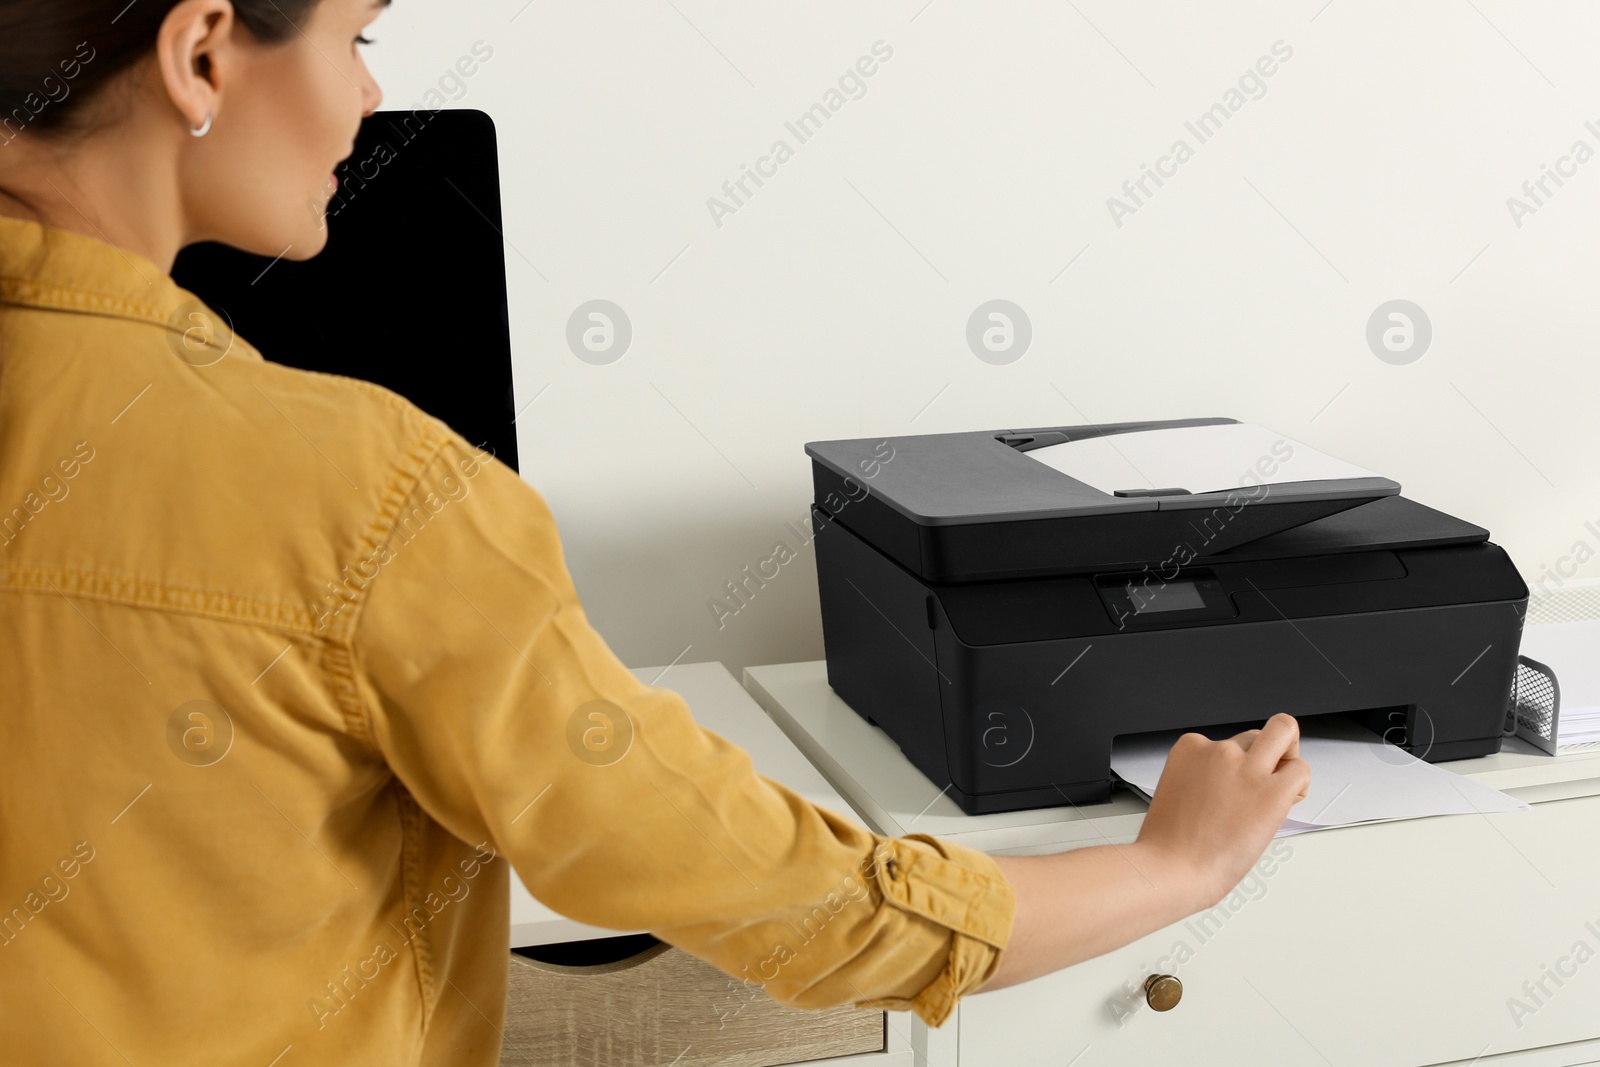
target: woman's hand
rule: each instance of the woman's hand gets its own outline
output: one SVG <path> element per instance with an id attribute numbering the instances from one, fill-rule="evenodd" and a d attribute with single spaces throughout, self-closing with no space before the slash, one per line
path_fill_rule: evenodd
<path id="1" fill-rule="evenodd" d="M 1014 889 L 1017 905 L 1011 937 L 983 991 L 1005 988 L 1117 949 L 1183 918 L 1216 905 L 1234 888 L 1262 855 L 1290 808 L 1309 790 L 1310 768 L 1298 755 L 1299 728 L 1295 718 L 1278 713 L 1263 726 L 1216 743 L 1197 733 L 1183 734 L 1172 748 L 1137 840 L 1133 844 L 1087 846 L 1053 854 L 991 857 Z"/>
<path id="2" fill-rule="evenodd" d="M 1226 896 L 1260 858 L 1294 804 L 1308 795 L 1311 769 L 1298 753 L 1299 725 L 1292 716 L 1278 712 L 1261 727 L 1215 742 L 1198 733 L 1184 733 L 1172 747 L 1137 841 L 1191 872 L 1211 907 Z"/>

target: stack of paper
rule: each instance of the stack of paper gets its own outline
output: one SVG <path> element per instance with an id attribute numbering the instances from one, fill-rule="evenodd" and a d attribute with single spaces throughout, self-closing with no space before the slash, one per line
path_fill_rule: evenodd
<path id="1" fill-rule="evenodd" d="M 1441 767 L 1421 761 L 1349 720 L 1336 717 L 1302 719 L 1299 754 L 1311 767 L 1311 785 L 1306 799 L 1294 805 L 1276 837 L 1338 826 L 1432 816 L 1532 810 L 1530 805 Z M 1148 800 L 1154 792 L 1172 745 L 1184 730 L 1132 735 L 1114 740 L 1111 766 L 1120 778 Z M 1195 731 L 1217 740 L 1232 736 L 1245 727 L 1202 727 Z"/>
<path id="2" fill-rule="evenodd" d="M 1600 743 L 1600 619 L 1525 626 L 1520 653 L 1554 670 L 1559 685 L 1558 734 L 1556 739 L 1558 751 L 1580 745 Z"/>

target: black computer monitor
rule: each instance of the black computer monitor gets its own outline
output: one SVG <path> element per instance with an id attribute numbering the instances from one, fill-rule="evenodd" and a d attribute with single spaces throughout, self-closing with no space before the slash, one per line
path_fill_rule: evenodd
<path id="1" fill-rule="evenodd" d="M 480 110 L 378 111 L 363 122 L 354 153 L 338 170 L 339 188 L 328 208 L 329 241 L 324 251 L 309 261 L 270 260 L 210 242 L 181 252 L 172 271 L 175 281 L 201 298 L 269 360 L 292 366 L 365 379 L 395 390 L 516 469 L 517 457 L 496 135 L 492 120 Z"/>

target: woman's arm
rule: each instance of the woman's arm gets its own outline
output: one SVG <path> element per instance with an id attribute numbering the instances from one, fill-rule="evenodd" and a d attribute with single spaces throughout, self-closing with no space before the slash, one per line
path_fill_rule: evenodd
<path id="1" fill-rule="evenodd" d="M 542 496 L 500 461 L 481 457 L 459 434 L 431 421 L 404 461 L 405 483 L 385 494 L 385 516 L 370 533 L 380 571 L 330 623 L 330 632 L 349 635 L 347 658 L 338 661 L 364 732 L 421 810 L 461 842 L 487 842 L 513 865 L 531 894 L 550 909 L 591 926 L 650 932 L 790 1008 L 822 1008 L 851 1002 L 915 1012 L 932 1027 L 944 1022 L 958 999 L 987 977 L 1009 935 L 1015 897 L 986 853 L 923 834 L 886 838 L 756 772 L 749 753 L 695 722 L 682 696 L 634 677 L 590 624 L 567 568 L 553 515 Z"/>
<path id="2" fill-rule="evenodd" d="M 1016 892 L 1016 911 L 1011 935 L 995 974 L 977 992 L 991 991 L 1032 979 L 1116 949 L 1221 901 L 1259 859 L 1293 805 L 1306 794 L 1310 769 L 1298 755 L 1298 723 L 1280 712 L 1262 727 L 1218 742 L 1193 733 L 1183 735 L 1173 747 L 1137 840 L 1129 844 L 1092 846 L 1049 855 L 992 857 Z"/>

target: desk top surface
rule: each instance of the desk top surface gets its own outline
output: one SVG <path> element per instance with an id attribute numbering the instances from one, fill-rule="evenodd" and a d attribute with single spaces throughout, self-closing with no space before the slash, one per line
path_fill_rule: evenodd
<path id="1" fill-rule="evenodd" d="M 848 817 L 854 811 L 720 662 L 703 662 L 632 670 L 641 681 L 679 693 L 687 702 L 697 723 L 749 751 L 755 770 L 784 785 L 814 803 Z M 511 908 L 511 946 L 520 947 L 618 935 L 629 933 L 576 922 L 556 913 L 535 899 L 513 873 Z"/>
<path id="2" fill-rule="evenodd" d="M 1063 848 L 1102 843 L 1124 843 L 1136 837 L 1148 804 L 1125 789 L 1114 790 L 1108 802 L 970 816 L 910 762 L 883 729 L 869 724 L 829 687 L 824 660 L 746 668 L 744 686 L 780 727 L 849 802 L 855 814 L 876 832 L 896 836 L 918 832 L 953 838 L 985 851 L 1015 853 L 1058 851 Z M 1440 766 L 1531 803 L 1600 794 L 1600 752 L 1592 751 L 1550 757 L 1517 738 L 1506 738 L 1502 752 L 1482 758 L 1444 762 Z M 1316 831 L 1320 834 L 1359 830 L 1360 825 Z"/>

